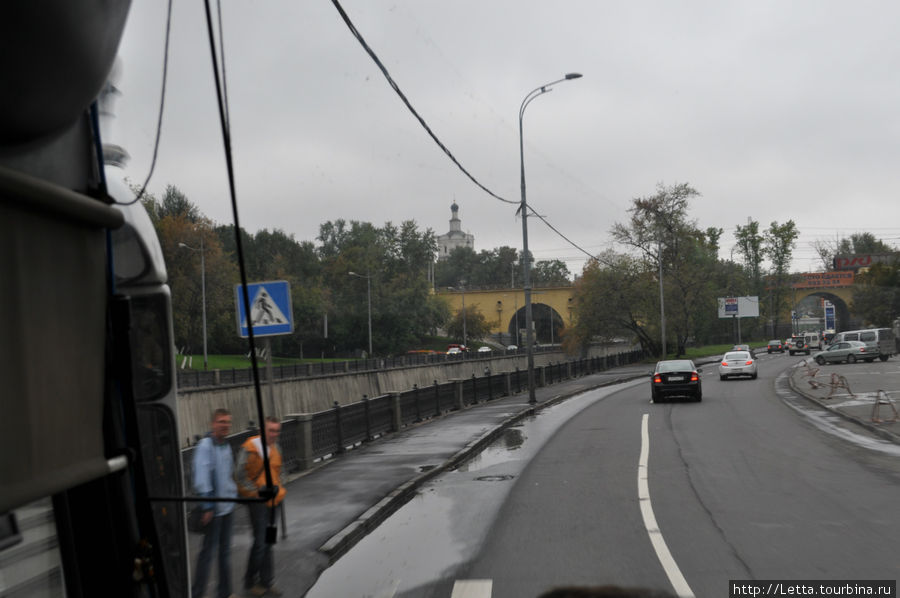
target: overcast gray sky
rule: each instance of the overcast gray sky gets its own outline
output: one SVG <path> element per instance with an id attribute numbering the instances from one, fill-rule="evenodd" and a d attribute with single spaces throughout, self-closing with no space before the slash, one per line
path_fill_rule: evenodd
<path id="1" fill-rule="evenodd" d="M 614 222 L 626 222 L 632 198 L 654 194 L 657 184 L 689 183 L 701 193 L 690 211 L 700 226 L 724 228 L 722 257 L 731 255 L 734 227 L 752 217 L 764 227 L 793 219 L 801 230 L 794 267 L 809 270 L 820 267 L 810 243 L 866 231 L 900 246 L 900 202 L 896 201 L 900 132 L 900 3 L 884 1 L 637 1 L 343 0 L 342 6 L 421 115 L 462 164 L 487 188 L 512 201 L 520 200 L 518 109 L 528 91 L 575 71 L 585 77 L 562 83 L 530 104 L 525 115 L 525 163 L 529 204 L 572 240 L 594 254 L 611 247 L 609 231 Z M 451 202 L 458 202 L 463 229 L 475 235 L 476 250 L 522 245 L 521 225 L 515 207 L 491 198 L 463 175 L 429 138 L 352 35 L 329 0 L 223 1 L 225 60 L 241 226 L 250 231 L 279 228 L 301 240 L 314 241 L 321 223 L 341 218 L 382 224 L 411 220 L 440 234 L 447 231 Z M 202 2 L 176 2 L 173 14 L 168 87 L 159 159 L 149 190 L 160 196 L 168 183 L 177 186 L 214 222 L 232 222 Z M 142 183 L 150 167 L 162 71 L 165 1 L 134 2 L 120 52 L 123 66 L 116 138 L 132 154 L 127 176 Z M 538 259 L 563 259 L 579 274 L 585 257 L 533 217 L 529 222 L 529 244 Z"/>

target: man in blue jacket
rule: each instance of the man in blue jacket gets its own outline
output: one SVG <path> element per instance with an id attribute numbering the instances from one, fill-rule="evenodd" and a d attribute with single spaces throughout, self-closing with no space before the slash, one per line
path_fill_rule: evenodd
<path id="1" fill-rule="evenodd" d="M 232 417 L 227 409 L 217 409 L 213 414 L 210 433 L 195 446 L 193 462 L 193 484 L 195 493 L 199 496 L 226 498 L 237 498 L 237 487 L 233 476 L 234 462 L 232 450 L 226 438 L 231 431 Z M 196 598 L 204 595 L 208 580 L 214 551 L 218 550 L 218 585 L 217 598 L 228 598 L 232 596 L 231 585 L 231 547 L 235 502 L 218 501 L 204 503 L 203 526 L 203 542 L 194 573 L 192 595 Z"/>

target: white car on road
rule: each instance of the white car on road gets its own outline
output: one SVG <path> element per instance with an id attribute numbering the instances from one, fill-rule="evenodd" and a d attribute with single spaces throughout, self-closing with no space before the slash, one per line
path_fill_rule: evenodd
<path id="1" fill-rule="evenodd" d="M 748 376 L 752 379 L 756 379 L 758 374 L 758 369 L 756 360 L 749 351 L 733 351 L 725 353 L 718 367 L 720 380 L 725 380 L 730 377 L 743 376 Z"/>

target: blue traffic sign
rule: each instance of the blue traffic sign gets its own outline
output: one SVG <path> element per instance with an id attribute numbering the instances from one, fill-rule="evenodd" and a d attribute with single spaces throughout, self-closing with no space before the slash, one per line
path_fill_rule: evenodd
<path id="1" fill-rule="evenodd" d="M 292 304 L 290 294 L 290 284 L 286 281 L 268 281 L 247 284 L 247 288 L 250 304 L 250 319 L 255 337 L 289 334 L 293 332 Z M 242 285 L 237 284 L 235 290 L 237 313 L 238 333 L 240 337 L 245 338 L 249 337 L 249 329 L 245 307 Z"/>

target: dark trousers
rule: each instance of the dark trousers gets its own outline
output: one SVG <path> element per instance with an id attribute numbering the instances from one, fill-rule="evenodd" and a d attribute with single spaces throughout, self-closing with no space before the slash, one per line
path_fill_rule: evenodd
<path id="1" fill-rule="evenodd" d="M 207 526 L 203 536 L 203 544 L 199 554 L 192 585 L 192 597 L 198 598 L 204 595 L 208 581 L 214 552 L 218 551 L 218 598 L 227 598 L 232 594 L 231 581 L 231 551 L 232 529 L 234 512 L 224 515 L 214 517 Z"/>
<path id="2" fill-rule="evenodd" d="M 249 553 L 247 568 L 244 579 L 244 588 L 249 588 L 257 584 L 267 588 L 272 587 L 274 583 L 274 567 L 272 545 L 266 543 L 266 529 L 274 510 L 263 503 L 248 503 L 249 517 L 252 528 L 253 543 Z M 275 506 L 274 511 L 276 517 L 279 506 Z"/>

